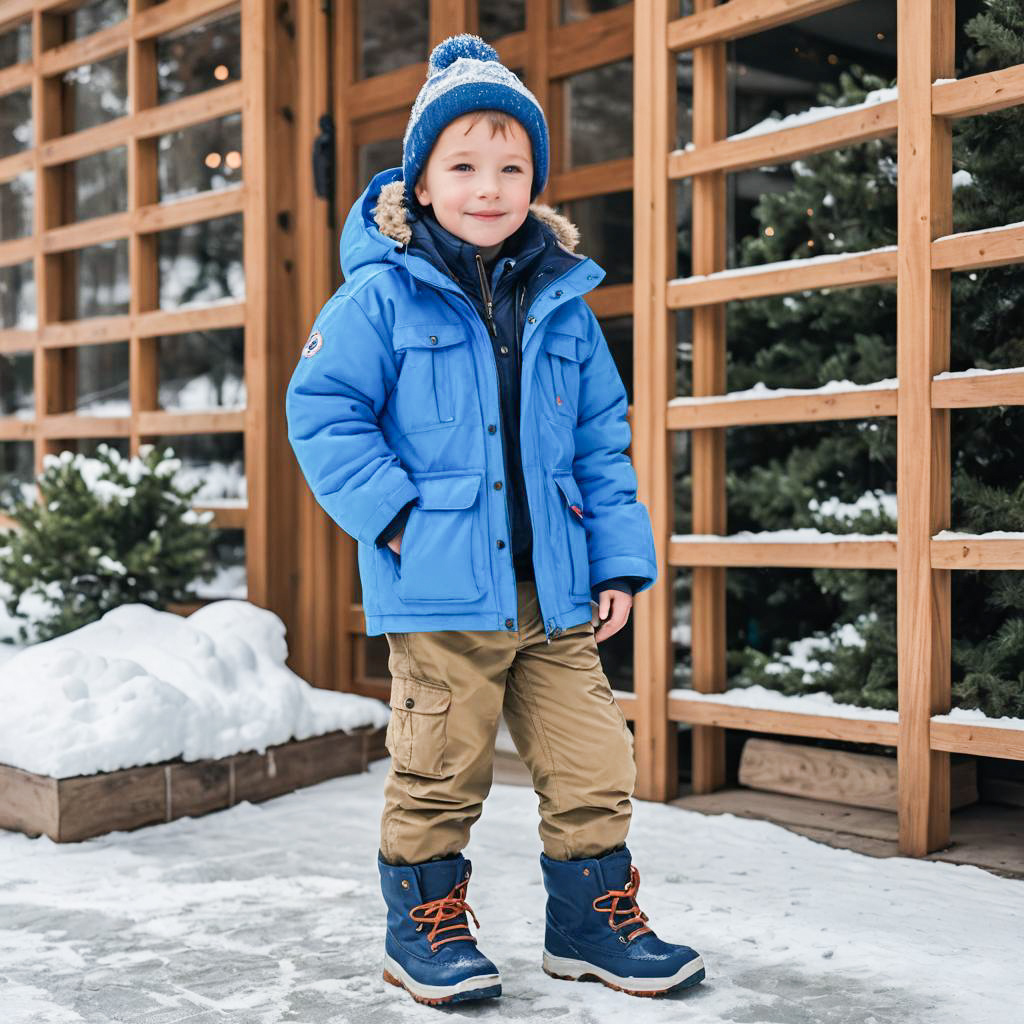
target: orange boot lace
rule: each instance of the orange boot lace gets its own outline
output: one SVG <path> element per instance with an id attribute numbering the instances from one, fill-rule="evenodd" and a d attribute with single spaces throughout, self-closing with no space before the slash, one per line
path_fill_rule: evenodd
<path id="1" fill-rule="evenodd" d="M 442 923 L 468 912 L 479 930 L 480 925 L 472 909 L 465 899 L 468 882 L 467 878 L 455 885 L 448 896 L 426 902 L 412 908 L 409 912 L 410 917 L 419 923 L 416 930 L 420 932 L 425 924 L 433 924 L 427 935 L 433 953 L 443 943 L 460 940 L 477 941 L 473 935 L 468 933 L 468 922 L 450 924 L 441 927 Z M 465 929 L 467 934 L 450 936 L 436 940 L 438 933 L 453 929 Z M 418 912 L 422 912 L 422 916 L 416 916 Z"/>
<path id="2" fill-rule="evenodd" d="M 641 926 L 625 937 L 619 935 L 620 941 L 627 942 L 647 932 L 654 930 L 644 924 L 648 919 L 647 915 L 640 910 L 635 899 L 639 886 L 639 873 L 636 867 L 630 864 L 630 879 L 622 890 L 609 889 L 606 893 L 592 902 L 594 910 L 604 913 L 609 913 L 609 925 L 614 932 L 637 923 Z M 603 907 L 598 905 L 602 900 L 611 899 L 611 907 Z M 616 914 L 627 915 L 626 919 L 616 922 Z M 619 900 L 628 901 L 625 907 L 619 908 Z"/>

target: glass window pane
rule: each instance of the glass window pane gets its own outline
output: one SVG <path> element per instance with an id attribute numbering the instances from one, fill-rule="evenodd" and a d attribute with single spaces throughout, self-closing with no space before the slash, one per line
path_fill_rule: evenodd
<path id="1" fill-rule="evenodd" d="M 32 59 L 31 20 L 25 20 L 0 32 L 0 68 Z"/>
<path id="2" fill-rule="evenodd" d="M 237 113 L 161 136 L 158 145 L 159 200 L 163 201 L 180 198 L 205 191 L 219 190 L 242 183 L 242 148 L 241 115 Z"/>
<path id="3" fill-rule="evenodd" d="M 0 441 L 0 509 L 10 508 L 15 500 L 23 497 L 27 499 L 34 490 L 34 444 L 30 441 Z"/>
<path id="4" fill-rule="evenodd" d="M 489 41 L 511 33 L 525 30 L 526 24 L 525 0 L 479 0 L 479 35 Z"/>
<path id="5" fill-rule="evenodd" d="M 244 435 L 239 433 L 164 436 L 153 438 L 152 442 L 160 449 L 170 447 L 182 463 L 178 478 L 184 486 L 191 486 L 201 482 L 202 487 L 193 500 L 197 504 L 215 503 L 229 501 L 237 503 L 246 499 L 246 485 L 244 465 Z"/>
<path id="6" fill-rule="evenodd" d="M 234 214 L 159 233 L 159 309 L 174 308 L 193 303 L 205 303 L 229 298 L 244 299 L 243 241 L 242 214 Z"/>
<path id="7" fill-rule="evenodd" d="M 34 182 L 34 172 L 27 172 L 0 184 L 0 242 L 31 235 L 33 230 Z"/>
<path id="8" fill-rule="evenodd" d="M 358 78 L 365 78 L 377 75 L 428 59 L 429 52 L 429 3 L 425 0 L 359 0 L 358 9 Z"/>
<path id="9" fill-rule="evenodd" d="M 126 147 L 122 146 L 115 149 L 94 154 L 66 164 L 66 194 L 71 207 L 64 222 L 72 222 L 125 211 L 127 199 L 127 180 Z"/>
<path id="10" fill-rule="evenodd" d="M 237 13 L 221 19 L 187 27 L 157 40 L 158 102 L 162 104 L 207 90 L 239 79 L 241 74 L 240 47 L 240 19 Z"/>
<path id="11" fill-rule="evenodd" d="M 29 261 L 24 263 L 0 267 L 0 328 L 33 329 L 37 326 L 33 263 Z"/>
<path id="12" fill-rule="evenodd" d="M 561 22 L 567 22 L 579 20 L 625 5 L 630 0 L 561 0 Z"/>
<path id="13" fill-rule="evenodd" d="M 129 309 L 130 290 L 128 244 L 127 239 L 119 239 L 63 254 L 62 259 L 64 264 L 62 271 L 73 284 L 73 289 L 68 297 L 69 307 L 62 310 L 61 320 L 72 320 L 86 317 L 127 313 Z"/>
<path id="14" fill-rule="evenodd" d="M 632 58 L 600 67 L 567 78 L 570 127 L 569 164 L 573 167 L 631 156 L 633 151 L 633 69 Z"/>
<path id="15" fill-rule="evenodd" d="M 34 404 L 33 353 L 22 353 L 0 354 L 0 416 L 12 416 L 23 419 L 32 419 L 35 414 Z"/>
<path id="16" fill-rule="evenodd" d="M 360 188 L 364 187 L 374 175 L 384 170 L 402 166 L 403 154 L 402 139 L 387 139 L 363 145 L 358 148 L 358 169 Z"/>
<path id="17" fill-rule="evenodd" d="M 163 410 L 192 411 L 207 409 L 243 409 L 246 403 L 246 391 L 244 375 L 244 333 L 242 328 L 200 331 L 156 338 L 159 382 L 158 403 Z"/>
<path id="18" fill-rule="evenodd" d="M 92 438 L 68 439 L 62 442 L 62 448 L 90 458 L 95 458 L 100 445 L 105 445 L 114 450 L 124 458 L 128 458 L 130 453 L 130 443 L 128 438 L 122 437 L 118 438 Z"/>
<path id="19" fill-rule="evenodd" d="M 632 191 L 624 191 L 582 200 L 575 200 L 566 204 L 566 216 L 578 226 L 580 233 L 580 242 L 576 251 L 594 259 L 607 273 L 601 285 L 623 284 L 632 281 L 633 233 Z"/>
<path id="20" fill-rule="evenodd" d="M 83 415 L 111 417 L 130 415 L 129 370 L 129 343 L 124 341 L 108 344 L 84 346 L 74 349 L 75 361 L 76 404 L 73 411 Z"/>
<path id="21" fill-rule="evenodd" d="M 244 600 L 248 597 L 246 566 L 245 531 L 240 529 L 219 529 L 211 531 L 213 535 L 211 555 L 216 568 L 216 575 L 209 581 L 197 581 L 193 583 L 191 589 L 196 596 L 203 599 L 223 599 L 227 598 Z"/>
<path id="22" fill-rule="evenodd" d="M 25 150 L 34 146 L 34 139 L 31 106 L 31 88 L 27 87 L 4 95 L 0 104 L 0 157 L 5 157 Z"/>
<path id="23" fill-rule="evenodd" d="M 127 114 L 127 58 L 124 52 L 102 61 L 77 67 L 65 72 L 62 78 L 66 96 L 66 117 L 65 132 L 71 132 L 90 128 Z"/>
<path id="24" fill-rule="evenodd" d="M 66 39 L 77 39 L 122 21 L 127 16 L 127 0 L 93 0 L 95 2 L 87 3 L 68 14 L 66 24 Z"/>
<path id="25" fill-rule="evenodd" d="M 895 85 L 896 71 L 896 6 L 888 3 L 865 2 L 861 0 L 728 43 L 729 134 L 738 134 L 770 118 L 774 119 L 820 107 L 861 101 L 866 93 Z M 858 82 L 863 83 L 859 96 L 840 98 Z M 853 74 L 854 82 L 844 85 L 841 77 Z"/>

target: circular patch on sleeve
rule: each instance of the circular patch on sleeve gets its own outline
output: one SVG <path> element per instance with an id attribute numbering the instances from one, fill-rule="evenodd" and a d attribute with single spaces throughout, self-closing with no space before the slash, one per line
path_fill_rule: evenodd
<path id="1" fill-rule="evenodd" d="M 303 349 L 302 354 L 304 358 L 309 358 L 316 354 L 321 348 L 323 344 L 323 340 L 322 336 L 318 330 L 314 330 L 309 337 Z"/>

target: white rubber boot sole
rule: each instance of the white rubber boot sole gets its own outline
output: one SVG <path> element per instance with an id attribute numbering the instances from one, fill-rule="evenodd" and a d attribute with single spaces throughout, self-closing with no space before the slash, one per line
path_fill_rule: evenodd
<path id="1" fill-rule="evenodd" d="M 418 982 L 409 975 L 398 962 L 385 953 L 383 975 L 384 980 L 398 987 L 404 988 L 418 1002 L 434 1005 L 451 1002 L 459 1002 L 477 998 L 487 998 L 501 994 L 500 986 L 501 982 L 500 974 L 479 975 L 464 979 L 453 985 L 434 986 Z M 498 988 L 497 992 L 487 992 L 483 990 Z"/>
<path id="2" fill-rule="evenodd" d="M 609 987 L 636 996 L 652 996 L 659 995 L 686 983 L 697 984 L 704 976 L 704 963 L 699 955 L 684 965 L 670 977 L 622 977 L 586 961 L 556 956 L 545 949 L 543 955 L 543 970 L 549 975 L 562 980 L 579 981 L 591 976 Z M 699 980 L 693 977 L 699 973 Z"/>

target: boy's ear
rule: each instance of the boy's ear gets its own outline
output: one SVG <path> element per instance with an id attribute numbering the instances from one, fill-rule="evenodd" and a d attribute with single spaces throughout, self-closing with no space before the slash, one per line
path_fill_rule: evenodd
<path id="1" fill-rule="evenodd" d="M 413 190 L 417 200 L 423 206 L 429 205 L 429 196 L 428 191 L 422 183 L 422 176 L 414 186 Z"/>

